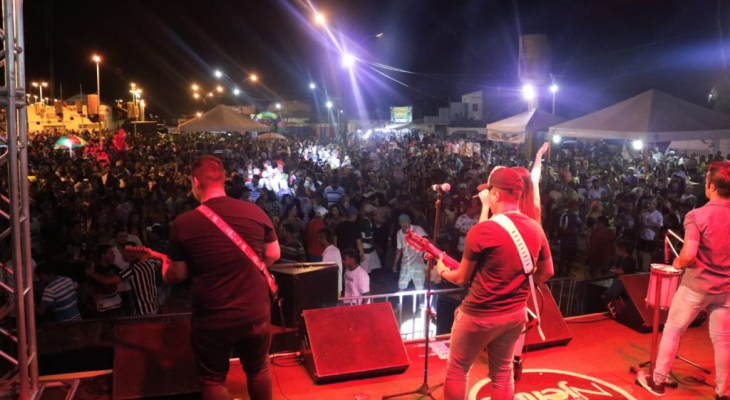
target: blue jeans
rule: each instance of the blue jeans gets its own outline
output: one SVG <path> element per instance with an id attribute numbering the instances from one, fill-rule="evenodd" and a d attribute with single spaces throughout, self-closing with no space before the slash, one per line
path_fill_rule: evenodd
<path id="1" fill-rule="evenodd" d="M 695 291 L 685 286 L 680 286 L 675 295 L 672 302 L 661 340 L 653 378 L 656 383 L 666 382 L 678 350 L 681 336 L 701 311 L 706 309 L 709 315 L 709 331 L 713 344 L 715 355 L 716 379 L 716 394 L 730 396 L 730 389 L 728 385 L 728 370 L 730 366 L 730 293 L 716 294 L 708 294 Z"/>
<path id="2" fill-rule="evenodd" d="M 444 391 L 446 400 L 462 400 L 466 398 L 469 371 L 482 349 L 486 347 L 488 355 L 489 375 L 492 382 L 491 400 L 511 400 L 514 395 L 513 360 L 515 345 L 526 321 L 526 312 L 524 308 L 507 314 L 501 314 L 485 317 L 475 317 L 467 314 L 457 309 L 452 329 L 449 360 L 447 366 L 445 387 Z"/>

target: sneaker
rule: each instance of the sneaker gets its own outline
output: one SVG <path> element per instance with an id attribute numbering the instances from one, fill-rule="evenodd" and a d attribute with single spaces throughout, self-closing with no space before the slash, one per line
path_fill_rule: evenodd
<path id="1" fill-rule="evenodd" d="M 656 384 L 653 379 L 650 375 L 643 371 L 638 371 L 637 376 L 636 383 L 648 391 L 656 396 L 665 396 L 665 384 Z"/>

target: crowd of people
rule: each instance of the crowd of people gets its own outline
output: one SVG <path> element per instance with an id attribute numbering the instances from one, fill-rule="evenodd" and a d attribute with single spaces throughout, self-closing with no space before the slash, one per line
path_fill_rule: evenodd
<path id="1" fill-rule="evenodd" d="M 404 233 L 411 229 L 426 237 L 434 230 L 436 193 L 430 186 L 449 182 L 454 190 L 444 195 L 436 245 L 458 260 L 464 251 L 467 231 L 479 221 L 480 201 L 472 196 L 496 165 L 533 167 L 533 162 L 514 147 L 492 143 L 480 145 L 416 134 L 380 136 L 344 143 L 319 141 L 312 137 L 291 138 L 285 141 L 259 141 L 247 134 L 169 134 L 144 137 L 104 130 L 100 132 L 74 132 L 89 142 L 85 149 L 53 150 L 60 133 L 45 132 L 34 135 L 29 146 L 32 250 L 39 282 L 39 309 L 49 321 L 157 313 L 165 307 L 171 289 L 162 282 L 159 262 L 138 251 L 124 250 L 129 246 L 145 246 L 163 254 L 167 251 L 170 226 L 177 216 L 198 206 L 191 192 L 191 165 L 200 154 L 213 154 L 221 160 L 226 171 L 226 195 L 256 204 L 269 217 L 281 244 L 281 262 L 332 261 L 340 265 L 339 293 L 348 297 L 369 293 L 369 274 L 378 273 L 386 291 L 421 289 L 426 279 L 439 280 L 437 276 L 425 276 L 423 257 L 405 242 Z M 684 214 L 705 202 L 701 184 L 709 161 L 724 159 L 721 155 L 651 154 L 646 172 L 641 154 L 630 154 L 603 142 L 551 149 L 551 161 L 547 161 L 544 147 L 538 157 L 539 188 L 537 192 L 542 208 L 541 221 L 556 252 L 556 273 L 576 277 L 646 271 L 650 262 L 662 262 L 664 232 L 671 230 L 681 236 Z M 6 247 L 3 260 L 11 259 Z"/>

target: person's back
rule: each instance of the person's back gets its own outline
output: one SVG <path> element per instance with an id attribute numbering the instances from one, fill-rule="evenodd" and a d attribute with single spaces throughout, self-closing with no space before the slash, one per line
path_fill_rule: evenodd
<path id="1" fill-rule="evenodd" d="M 265 319 L 269 314 L 270 306 L 268 288 L 265 278 L 256 267 L 236 246 L 233 242 L 200 212 L 193 210 L 179 216 L 172 225 L 170 240 L 170 258 L 174 260 L 182 258 L 187 259 L 192 281 L 193 315 L 199 325 L 212 327 L 222 327 Z M 277 239 L 271 222 L 264 212 L 254 204 L 226 197 L 217 197 L 204 202 L 207 207 L 217 214 L 262 258 L 264 244 Z"/>
<path id="2" fill-rule="evenodd" d="M 464 256 L 479 255 L 481 262 L 477 264 L 476 271 L 472 284 L 463 304 L 464 312 L 477 316 L 486 314 L 510 312 L 525 306 L 529 290 L 528 280 L 523 268 L 517 249 L 507 231 L 494 221 L 488 220 L 474 226 L 467 236 Z M 538 256 L 550 257 L 549 247 L 543 230 L 537 222 L 521 213 L 505 214 L 514 224 L 520 233 L 534 260 L 538 260 Z"/>

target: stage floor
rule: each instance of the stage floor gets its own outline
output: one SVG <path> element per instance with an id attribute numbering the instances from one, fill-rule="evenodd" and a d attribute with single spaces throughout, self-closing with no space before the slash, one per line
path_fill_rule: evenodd
<path id="1" fill-rule="evenodd" d="M 650 358 L 651 334 L 641 334 L 602 315 L 598 314 L 568 319 L 573 339 L 568 345 L 527 353 L 524 370 L 557 370 L 569 373 L 561 375 L 545 371 L 524 374 L 517 387 L 517 393 L 528 393 L 518 398 L 526 400 L 583 398 L 588 399 L 653 399 L 657 398 L 634 384 L 635 376 L 628 371 L 630 367 Z M 303 366 L 274 366 L 274 399 L 308 400 L 323 399 L 372 400 L 379 399 L 384 395 L 417 389 L 423 381 L 423 344 L 407 344 L 411 364 L 408 370 L 403 374 L 320 385 L 314 384 Z M 706 375 L 698 369 L 678 360 L 673 371 L 680 383 L 677 389 L 668 388 L 665 399 L 714 399 L 714 375 Z M 690 328 L 684 336 L 680 350 L 680 355 L 714 372 L 713 350 L 706 323 L 699 327 Z M 246 399 L 244 378 L 239 365 L 232 365 L 228 383 L 232 398 Z M 445 377 L 446 361 L 432 355 L 429 360 L 430 369 L 429 380 L 431 384 L 442 383 Z M 470 374 L 470 389 L 487 376 L 486 353 L 482 353 Z M 686 382 L 686 378 L 694 375 L 704 377 L 713 387 L 693 382 Z M 487 397 L 486 389 L 469 399 L 480 400 Z M 443 398 L 442 388 L 433 393 L 439 399 Z M 418 399 L 417 394 L 401 399 Z M 535 395 L 533 391 L 542 392 L 543 396 Z"/>
<path id="2" fill-rule="evenodd" d="M 573 338 L 568 345 L 530 352 L 526 356 L 523 376 L 517 387 L 517 400 L 591 399 L 652 399 L 657 398 L 634 384 L 635 376 L 628 371 L 630 367 L 647 360 L 650 356 L 651 334 L 642 334 L 609 319 L 603 313 L 566 319 Z M 406 345 L 411 365 L 405 373 L 379 377 L 319 385 L 314 384 L 303 365 L 292 363 L 292 359 L 280 358 L 272 368 L 275 400 L 380 400 L 382 396 L 417 389 L 423 381 L 423 343 L 410 343 Z M 668 388 L 665 399 L 714 399 L 714 374 L 706 375 L 698 369 L 678 360 L 673 371 L 680 383 L 677 389 Z M 683 338 L 680 355 L 714 372 L 713 352 L 706 322 L 702 326 L 689 329 Z M 487 355 L 482 352 L 470 375 L 470 400 L 482 400 L 489 397 L 489 388 L 484 381 L 487 376 Z M 232 399 L 247 399 L 244 374 L 236 361 L 232 363 L 227 385 Z M 444 382 L 446 362 L 432 353 L 430 360 L 429 384 L 435 384 Z M 80 399 L 106 399 L 110 395 L 87 389 L 89 381 L 82 384 L 76 397 Z M 43 399 L 64 398 L 57 390 L 47 390 Z M 694 376 L 704 378 L 711 386 L 688 380 Z M 174 396 L 175 399 L 198 399 L 199 395 Z M 434 394 L 437 399 L 443 399 L 443 391 L 441 387 Z M 399 399 L 419 399 L 419 395 L 409 395 Z"/>

